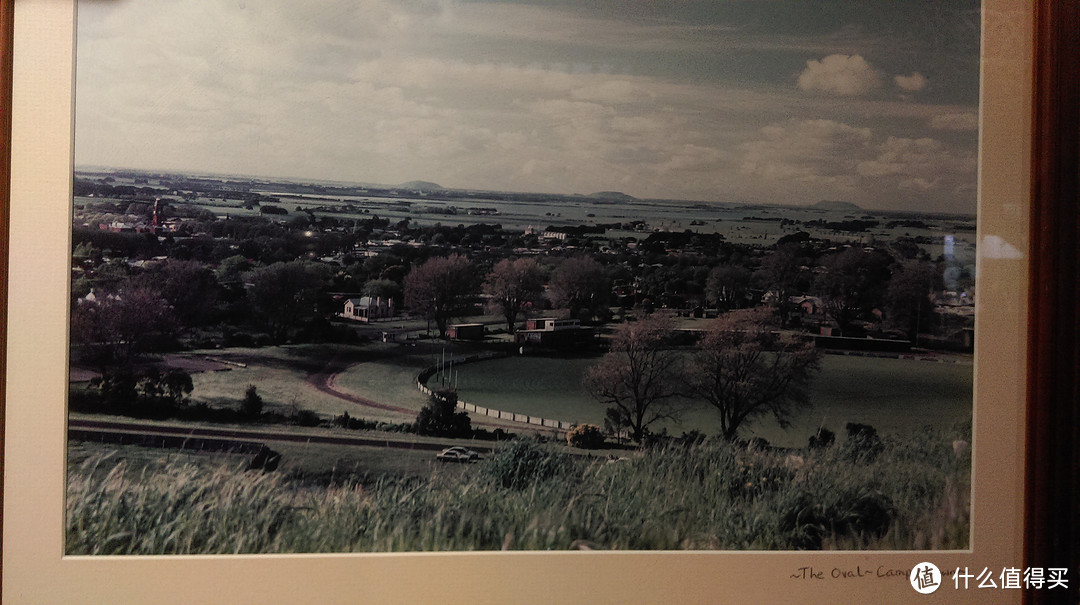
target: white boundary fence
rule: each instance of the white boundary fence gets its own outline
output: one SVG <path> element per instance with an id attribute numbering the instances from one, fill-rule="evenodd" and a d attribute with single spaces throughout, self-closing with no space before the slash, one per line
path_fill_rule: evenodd
<path id="1" fill-rule="evenodd" d="M 560 420 L 555 420 L 484 407 L 466 402 L 459 399 L 457 403 L 457 407 L 471 413 L 504 420 L 560 430 L 569 430 L 577 424 Z M 426 386 L 427 380 L 441 370 L 437 364 L 423 370 L 417 375 L 416 382 L 418 390 L 429 396 L 435 396 L 435 392 Z M 457 365 L 508 356 L 507 354 L 495 353 L 482 353 L 460 357 L 452 357 L 446 362 Z"/>

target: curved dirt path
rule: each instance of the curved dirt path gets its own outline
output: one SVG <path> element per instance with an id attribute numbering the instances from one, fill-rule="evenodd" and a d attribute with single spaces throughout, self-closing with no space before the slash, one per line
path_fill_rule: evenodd
<path id="1" fill-rule="evenodd" d="M 343 365 L 329 363 L 322 371 L 309 375 L 306 380 L 309 384 L 322 393 L 365 407 L 416 416 L 417 410 L 381 403 L 345 392 L 338 389 L 336 383 L 337 376 L 343 372 L 357 365 L 362 365 L 363 361 L 355 364 Z"/>
<path id="2" fill-rule="evenodd" d="M 319 372 L 311 374 L 306 378 L 307 383 L 314 388 L 323 393 L 345 401 L 369 408 L 405 414 L 415 417 L 418 412 L 417 410 L 381 403 L 343 391 L 338 389 L 336 382 L 337 376 L 350 369 L 363 363 L 342 364 L 330 362 Z M 471 423 L 475 426 L 484 426 L 508 429 L 527 427 L 537 428 L 533 425 L 504 419 L 498 420 L 484 417 L 482 418 L 473 418 Z"/>

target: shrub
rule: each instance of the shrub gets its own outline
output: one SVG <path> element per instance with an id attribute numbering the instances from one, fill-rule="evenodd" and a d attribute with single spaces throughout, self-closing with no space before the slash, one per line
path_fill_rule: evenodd
<path id="1" fill-rule="evenodd" d="M 168 370 L 165 374 L 157 378 L 162 395 L 176 405 L 182 405 L 185 401 L 186 397 L 193 391 L 193 382 L 190 374 L 180 369 L 173 368 Z M 150 378 L 154 378 L 151 374 Z"/>
<path id="2" fill-rule="evenodd" d="M 681 444 L 689 446 L 701 444 L 708 438 L 706 434 L 697 429 L 693 429 L 689 431 L 684 431 L 682 435 L 677 439 Z"/>
<path id="3" fill-rule="evenodd" d="M 244 415 L 252 418 L 256 418 L 260 416 L 263 410 L 264 403 L 262 398 L 257 392 L 257 387 L 253 384 L 249 384 L 245 392 L 245 395 L 242 401 L 242 410 Z"/>
<path id="4" fill-rule="evenodd" d="M 100 380 L 94 380 L 91 384 L 99 387 L 102 402 L 107 406 L 118 408 L 129 408 L 133 407 L 138 396 L 136 389 L 138 379 L 129 370 L 121 370 L 111 374 L 104 374 Z"/>
<path id="5" fill-rule="evenodd" d="M 846 458 L 853 462 L 863 464 L 873 462 L 883 450 L 884 446 L 875 428 L 869 425 L 854 423 L 848 423 L 846 427 L 847 437 L 843 450 Z"/>
<path id="6" fill-rule="evenodd" d="M 434 393 L 427 404 L 420 410 L 415 424 L 417 434 L 424 435 L 455 437 L 468 437 L 471 433 L 471 422 L 467 413 L 463 411 L 456 411 L 457 403 L 456 393 L 448 391 Z"/>
<path id="7" fill-rule="evenodd" d="M 493 456 L 488 467 L 491 474 L 498 484 L 505 488 L 516 489 L 525 489 L 537 483 L 559 475 L 573 464 L 569 456 L 555 452 L 530 439 L 520 438 L 512 441 L 510 445 Z"/>
<path id="8" fill-rule="evenodd" d="M 390 430 L 388 429 L 380 429 L 380 425 L 386 423 L 381 423 L 374 421 L 351 417 L 346 410 L 343 414 L 334 418 L 333 423 L 344 428 L 355 430 Z"/>
<path id="9" fill-rule="evenodd" d="M 306 410 L 300 409 L 289 419 L 295 424 L 301 426 L 319 426 L 322 422 L 318 414 L 310 410 Z"/>
<path id="10" fill-rule="evenodd" d="M 591 424 L 582 424 L 576 426 L 567 433 L 567 441 L 570 446 L 585 449 L 597 449 L 604 445 L 605 438 L 602 430 L 599 426 Z"/>
<path id="11" fill-rule="evenodd" d="M 868 538 L 881 538 L 888 530 L 897 513 L 889 497 L 879 491 L 853 487 L 845 489 L 834 489 L 828 493 L 809 494 L 801 491 L 793 502 L 784 507 L 779 528 L 794 548 L 820 550 L 826 537 L 841 536 Z"/>
<path id="12" fill-rule="evenodd" d="M 152 367 L 136 374 L 129 369 L 122 369 L 92 380 L 81 403 L 92 409 L 100 406 L 100 411 L 145 418 L 166 418 L 174 416 L 182 410 L 187 403 L 187 395 L 193 391 L 192 377 L 185 371 L 177 369 L 170 369 L 163 374 L 156 368 Z"/>
<path id="13" fill-rule="evenodd" d="M 826 428 L 822 427 L 815 434 L 810 436 L 808 445 L 809 449 L 816 449 L 831 447 L 835 441 L 835 433 Z"/>
<path id="14" fill-rule="evenodd" d="M 265 204 L 260 206 L 260 212 L 264 214 L 284 215 L 288 215 L 288 210 L 282 207 Z"/>

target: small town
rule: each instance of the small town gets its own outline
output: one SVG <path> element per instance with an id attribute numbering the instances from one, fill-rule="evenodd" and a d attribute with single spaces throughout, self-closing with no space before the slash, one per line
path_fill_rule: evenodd
<path id="1" fill-rule="evenodd" d="M 429 497 L 489 477 L 509 491 L 550 481 L 574 491 L 570 476 L 594 465 L 656 475 L 647 466 L 690 455 L 735 468 L 722 473 L 728 496 L 744 501 L 794 497 L 781 487 L 803 488 L 806 474 L 896 465 L 913 456 L 910 435 L 933 425 L 940 457 L 921 489 L 944 489 L 946 476 L 969 473 L 973 312 L 973 220 L 957 215 L 878 213 L 831 201 L 800 209 L 743 206 L 711 208 L 670 200 L 640 200 L 612 192 L 583 197 L 446 190 L 422 181 L 394 187 L 332 185 L 127 171 L 77 172 L 73 218 L 70 428 L 73 470 L 94 462 L 103 449 L 119 447 L 139 468 L 155 468 L 178 455 L 195 457 L 188 464 L 241 464 L 284 485 L 317 485 L 329 490 L 380 488 L 388 497 L 418 480 L 433 482 Z M 771 548 L 828 548 L 850 543 L 889 548 L 953 544 L 967 520 L 959 508 L 936 536 L 906 534 L 926 508 L 900 484 L 901 494 L 857 497 L 795 523 L 790 515 L 809 501 L 786 501 L 771 532 L 747 543 Z M 510 548 L 639 547 L 627 534 L 569 535 L 510 544 Z M 512 534 L 500 529 L 494 535 L 438 538 L 436 549 L 503 547 Z M 673 543 L 668 537 L 646 548 L 730 548 L 737 537 L 700 539 L 694 530 Z M 99 552 L 91 535 L 71 552 Z M 162 548 L 133 543 L 118 547 L 121 552 Z M 830 514 L 852 519 L 839 529 Z M 963 497 L 952 479 L 948 498 Z M 376 540 L 364 549 L 388 548 Z"/>
<path id="2" fill-rule="evenodd" d="M 64 552 L 68 556 L 513 551 L 911 551 L 972 549 L 972 459 L 977 406 L 976 326 L 1018 331 L 975 281 L 990 264 L 1024 258 L 1026 239 L 985 232 L 980 174 L 1006 177 L 1018 164 L 982 165 L 982 105 L 982 5 L 970 0 L 923 4 L 766 2 L 565 2 L 561 0 L 265 2 L 79 3 L 76 20 L 70 201 Z"/>

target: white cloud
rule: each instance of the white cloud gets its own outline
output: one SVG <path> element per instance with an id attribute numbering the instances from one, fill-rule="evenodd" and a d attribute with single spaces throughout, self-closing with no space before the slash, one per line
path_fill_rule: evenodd
<path id="1" fill-rule="evenodd" d="M 851 45 L 838 55 L 798 36 L 760 40 L 748 33 L 606 15 L 601 10 L 439 0 L 328 2 L 317 9 L 296 1 L 208 2 L 201 0 L 144 0 L 80 5 L 76 161 L 85 164 L 212 171 L 392 183 L 421 178 L 449 186 L 538 191 L 583 192 L 620 188 L 636 196 L 803 201 L 809 189 L 822 200 L 860 194 L 869 178 L 858 171 L 879 171 L 897 190 L 939 192 L 944 181 L 908 163 L 894 168 L 881 149 L 885 130 L 915 140 L 937 129 L 963 130 L 973 107 L 906 103 L 869 93 L 882 88 L 883 78 Z M 727 81 L 719 69 L 710 78 L 678 65 L 659 64 L 659 50 L 700 50 L 705 42 L 722 49 L 788 48 L 802 58 L 813 56 L 794 91 L 788 78 L 766 84 Z M 829 94 L 800 95 L 798 89 Z"/>
<path id="2" fill-rule="evenodd" d="M 854 168 L 852 154 L 862 154 L 873 138 L 870 129 L 855 127 L 829 120 L 813 120 L 792 120 L 784 124 L 773 124 L 761 129 L 759 139 L 745 144 L 741 170 L 743 174 L 768 178 L 820 183 L 832 179 L 842 180 L 850 176 Z"/>
<path id="3" fill-rule="evenodd" d="M 685 175 L 689 173 L 708 173 L 715 172 L 718 166 L 730 160 L 730 154 L 718 149 L 688 143 L 675 150 L 672 156 L 658 166 L 656 170 L 660 174 L 667 174 L 672 173 Z"/>
<path id="4" fill-rule="evenodd" d="M 898 88 L 907 93 L 914 93 L 922 90 L 928 85 L 928 79 L 918 72 L 914 72 L 908 76 L 898 75 L 894 77 L 894 82 Z"/>
<path id="5" fill-rule="evenodd" d="M 595 84 L 589 84 L 575 88 L 569 92 L 571 97 L 578 100 L 595 101 L 609 103 L 624 103 L 634 101 L 639 93 L 633 82 L 627 78 L 604 79 Z"/>
<path id="6" fill-rule="evenodd" d="M 946 192 L 962 186 L 966 180 L 973 181 L 976 169 L 975 155 L 954 151 L 938 140 L 927 138 L 915 139 L 890 136 L 878 146 L 876 157 L 860 162 L 857 167 L 858 173 L 865 177 L 881 179 L 884 184 L 894 178 L 899 188 L 929 192 L 935 190 Z"/>
<path id="7" fill-rule="evenodd" d="M 780 124 L 773 124 L 761 129 L 758 138 L 742 146 L 741 172 L 752 181 L 765 182 L 790 196 L 789 202 L 808 201 L 838 195 L 867 207 L 898 206 L 905 200 L 923 205 L 961 199 L 970 204 L 970 183 L 975 181 L 976 155 L 955 149 L 936 139 L 883 136 L 868 128 L 860 128 L 830 120 L 792 120 Z"/>
<path id="8" fill-rule="evenodd" d="M 931 117 L 929 124 L 931 128 L 939 130 L 954 131 L 974 131 L 978 129 L 978 115 L 974 112 L 950 112 L 935 115 Z"/>
<path id="9" fill-rule="evenodd" d="M 874 158 L 861 161 L 857 164 L 858 174 L 869 177 L 880 177 L 894 175 L 908 175 L 914 172 L 920 172 L 932 167 L 941 159 L 945 147 L 937 140 L 926 138 L 917 139 L 890 137 L 878 147 L 878 152 Z"/>
<path id="10" fill-rule="evenodd" d="M 864 96 L 881 86 L 881 75 L 869 65 L 861 55 L 851 55 L 833 54 L 819 60 L 808 60 L 806 69 L 798 76 L 797 86 L 800 90 L 829 93 L 844 96 Z"/>

